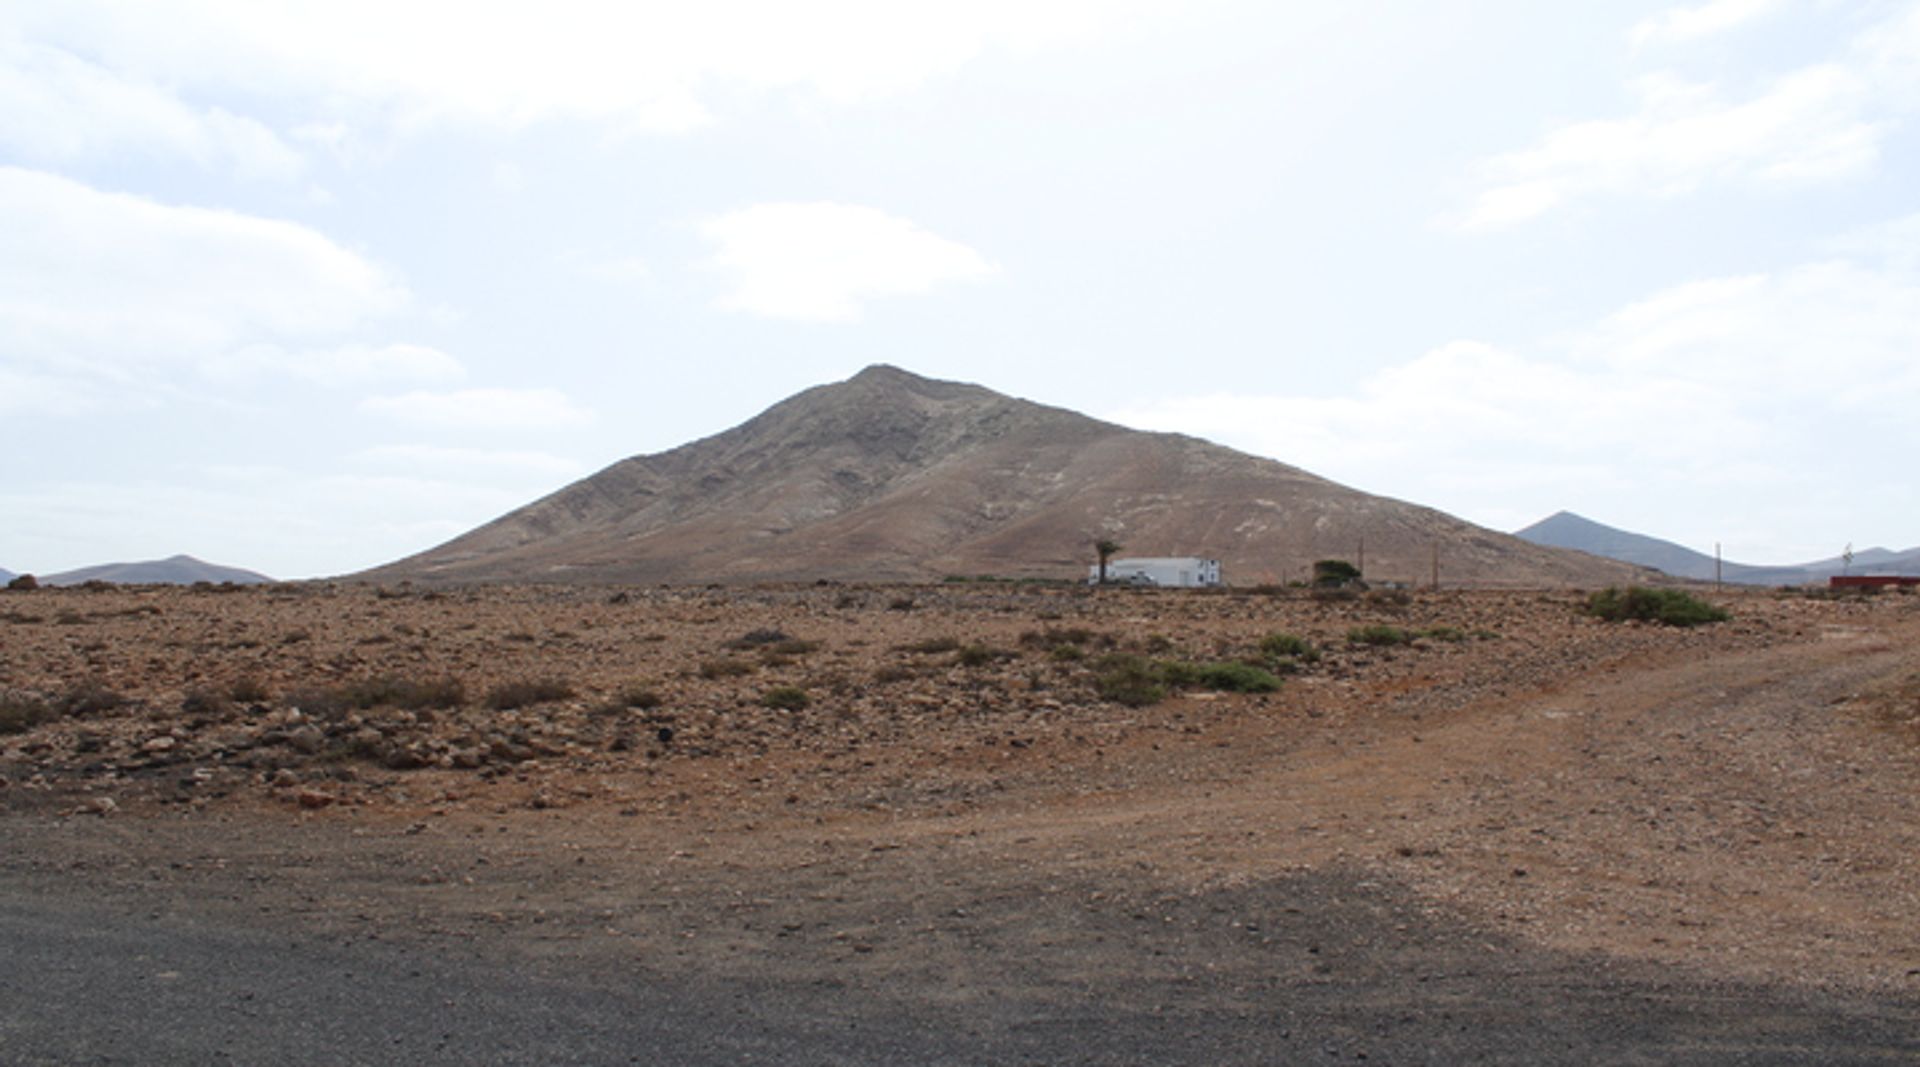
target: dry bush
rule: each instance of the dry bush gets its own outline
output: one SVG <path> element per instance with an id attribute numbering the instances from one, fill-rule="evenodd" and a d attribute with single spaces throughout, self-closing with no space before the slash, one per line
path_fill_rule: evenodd
<path id="1" fill-rule="evenodd" d="M 549 679 L 525 679 L 499 684 L 490 689 L 485 698 L 485 705 L 494 710 L 511 710 L 532 705 L 570 699 L 575 695 L 574 689 L 563 681 Z"/>
<path id="2" fill-rule="evenodd" d="M 761 699 L 762 705 L 771 709 L 797 711 L 806 708 L 811 703 L 811 699 L 805 690 L 795 686 L 780 686 L 768 690 Z"/>
<path id="3" fill-rule="evenodd" d="M 731 657 L 724 657 L 719 659 L 704 661 L 697 667 L 697 672 L 700 677 L 707 680 L 716 680 L 743 676 L 752 673 L 756 668 L 754 664 L 748 661 Z"/>

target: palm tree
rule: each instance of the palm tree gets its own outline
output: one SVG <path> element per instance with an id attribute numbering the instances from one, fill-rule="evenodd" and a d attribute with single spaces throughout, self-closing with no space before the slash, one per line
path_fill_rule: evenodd
<path id="1" fill-rule="evenodd" d="M 1093 547 L 1098 555 L 1098 584 L 1103 585 L 1107 583 L 1107 570 L 1109 559 L 1124 547 L 1119 543 L 1110 539 L 1102 539 L 1095 542 Z"/>

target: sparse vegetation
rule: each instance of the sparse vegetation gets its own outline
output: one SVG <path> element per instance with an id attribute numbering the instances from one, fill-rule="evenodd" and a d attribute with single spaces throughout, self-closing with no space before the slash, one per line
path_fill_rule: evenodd
<path id="1" fill-rule="evenodd" d="M 791 640 L 790 635 L 776 628 L 763 628 L 753 630 L 726 643 L 725 647 L 736 650 L 750 649 L 779 644 Z"/>
<path id="2" fill-rule="evenodd" d="M 485 699 L 486 706 L 495 710 L 510 710 L 533 705 L 569 699 L 575 695 L 573 688 L 564 682 L 553 679 L 532 679 L 503 683 L 490 689 Z"/>
<path id="3" fill-rule="evenodd" d="M 235 702 L 251 704 L 264 703 L 272 699 L 272 693 L 265 683 L 256 677 L 249 675 L 234 680 L 229 686 L 226 693 L 227 697 Z"/>
<path id="4" fill-rule="evenodd" d="M 698 675 L 703 679 L 714 680 L 739 677 L 751 673 L 756 669 L 754 663 L 730 656 L 702 662 L 697 669 Z"/>
<path id="5" fill-rule="evenodd" d="M 95 682 L 81 682 L 71 687 L 57 698 L 46 698 L 28 693 L 10 692 L 0 695 L 0 734 L 21 733 L 48 722 L 67 717 L 86 717 L 118 709 L 130 703 L 123 694 Z"/>
<path id="6" fill-rule="evenodd" d="M 1723 621 L 1730 617 L 1726 611 L 1681 590 L 1638 587 L 1610 587 L 1590 595 L 1584 606 L 1586 613 L 1607 621 L 1632 620 L 1654 622 L 1677 627 L 1687 627 Z"/>
<path id="7" fill-rule="evenodd" d="M 955 661 L 957 665 L 965 667 L 982 667 L 1006 659 L 1013 658 L 1014 653 L 1004 650 L 996 649 L 986 645 L 976 644 L 963 647 L 956 652 Z"/>
<path id="8" fill-rule="evenodd" d="M 643 710 L 658 708 L 665 701 L 655 689 L 645 686 L 632 686 L 621 691 L 615 698 L 614 702 L 621 707 Z"/>
<path id="9" fill-rule="evenodd" d="M 129 703 L 129 699 L 117 691 L 97 682 L 88 681 L 79 683 L 69 689 L 60 700 L 60 710 L 67 716 L 81 717 L 103 713 L 119 709 Z"/>
<path id="10" fill-rule="evenodd" d="M 25 694 L 7 693 L 0 695 L 0 735 L 23 733 L 45 723 L 60 718 L 61 712 L 55 705 L 43 699 Z"/>
<path id="11" fill-rule="evenodd" d="M 1143 657 L 1122 653 L 1104 657 L 1094 665 L 1095 689 L 1101 699 L 1131 707 L 1140 707 L 1157 703 L 1167 696 L 1168 690 L 1161 673 L 1154 662 Z"/>
<path id="12" fill-rule="evenodd" d="M 896 646 L 898 651 L 921 654 L 938 654 L 957 651 L 963 647 L 958 638 L 951 636 L 938 636 Z"/>
<path id="13" fill-rule="evenodd" d="M 466 703 L 465 685 L 454 677 L 420 680 L 384 675 L 348 683 L 331 691 L 339 704 L 351 708 L 365 710 L 381 707 L 392 707 L 408 710 L 456 708 Z M 326 694 L 321 694 L 323 703 Z"/>
<path id="14" fill-rule="evenodd" d="M 804 689 L 793 686 L 779 686 L 768 690 L 761 699 L 762 705 L 770 709 L 796 711 L 805 709 L 811 702 L 810 696 Z"/>
<path id="15" fill-rule="evenodd" d="M 1446 625 L 1435 625 L 1420 632 L 1419 636 L 1437 641 L 1449 643 L 1458 643 L 1466 640 L 1468 635 L 1458 628 Z"/>
<path id="16" fill-rule="evenodd" d="M 232 710 L 232 702 L 225 693 L 205 688 L 196 688 L 187 692 L 182 699 L 181 708 L 182 713 L 191 716 L 221 716 Z"/>
<path id="17" fill-rule="evenodd" d="M 1262 639 L 1259 647 L 1262 655 L 1270 659 L 1288 658 L 1303 663 L 1316 662 L 1320 657 L 1318 650 L 1306 639 L 1294 634 L 1282 632 L 1277 632 L 1268 635 Z"/>
<path id="18" fill-rule="evenodd" d="M 1335 559 L 1323 559 L 1315 562 L 1312 567 L 1312 584 L 1317 588 L 1340 588 L 1352 586 L 1361 582 L 1363 573 L 1357 566 L 1345 560 Z"/>
<path id="19" fill-rule="evenodd" d="M 1375 624 L 1355 627 L 1348 631 L 1347 637 L 1348 643 L 1377 647 L 1387 647 L 1409 644 L 1414 641 L 1417 635 L 1406 629 L 1384 624 Z"/>
<path id="20" fill-rule="evenodd" d="M 1108 646 L 1114 643 L 1112 638 L 1083 627 L 1059 628 L 1048 627 L 1043 629 L 1026 631 L 1020 635 L 1019 642 L 1023 647 L 1045 650 L 1051 650 L 1063 646 L 1086 646 L 1097 643 Z"/>
<path id="21" fill-rule="evenodd" d="M 1281 688 L 1281 680 L 1269 671 L 1254 665 L 1235 662 L 1197 664 L 1181 661 L 1153 660 L 1142 656 L 1120 653 L 1104 657 L 1093 665 L 1096 692 L 1104 699 L 1129 706 L 1144 706 L 1159 702 L 1175 689 L 1202 689 L 1230 692 L 1270 692 Z"/>

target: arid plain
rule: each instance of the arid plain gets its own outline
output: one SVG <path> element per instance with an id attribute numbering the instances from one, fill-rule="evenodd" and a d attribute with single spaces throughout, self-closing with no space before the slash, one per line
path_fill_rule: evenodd
<path id="1" fill-rule="evenodd" d="M 9 717 L 0 741 L 5 877 L 16 892 L 79 893 L 125 908 L 185 907 L 229 922 L 683 981 L 772 983 L 917 1018 L 963 1020 L 970 1042 L 953 1060 L 1150 1061 L 1202 1050 L 1215 1062 L 1258 1061 L 1296 1049 L 1397 1061 L 1661 1059 L 1899 1062 L 1920 1047 L 1920 819 L 1920 597 L 1708 592 L 1732 619 L 1692 630 L 1590 618 L 1577 591 L 1172 592 L 1006 583 L 876 586 L 422 588 L 348 584 L 41 590 L 0 594 L 0 673 Z M 1074 1018 L 1124 1044 L 1050 1046 L 1034 1034 Z"/>

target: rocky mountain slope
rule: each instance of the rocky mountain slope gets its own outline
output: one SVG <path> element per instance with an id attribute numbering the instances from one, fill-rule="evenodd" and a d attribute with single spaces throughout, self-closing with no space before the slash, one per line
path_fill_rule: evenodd
<path id="1" fill-rule="evenodd" d="M 1245 585 L 1304 577 L 1315 558 L 1364 559 L 1368 578 L 1427 583 L 1437 561 L 1441 582 L 1523 586 L 1593 584 L 1644 579 L 1647 573 L 1630 565 L 1532 544 L 1426 508 L 1353 490 L 1290 466 L 1181 435 L 1141 432 L 963 383 L 929 380 L 890 366 L 872 366 L 845 382 L 807 389 L 732 430 L 659 454 L 631 457 L 438 547 L 362 575 L 381 580 L 684 582 L 763 580 L 925 580 L 957 575 L 1070 578 L 1084 576 L 1094 539 L 1112 538 L 1133 555 L 1197 555 L 1221 559 L 1228 582 Z"/>

